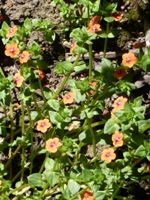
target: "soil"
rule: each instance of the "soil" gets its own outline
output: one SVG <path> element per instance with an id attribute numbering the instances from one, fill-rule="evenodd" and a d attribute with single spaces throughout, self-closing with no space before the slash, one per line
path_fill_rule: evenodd
<path id="1" fill-rule="evenodd" d="M 110 58 L 120 60 L 120 56 L 118 52 L 122 52 L 130 50 L 135 51 L 133 52 L 138 53 L 137 44 L 145 44 L 145 32 L 148 28 L 147 23 L 150 18 L 149 10 L 150 6 L 148 0 L 132 0 L 128 1 L 124 0 L 119 1 L 118 10 L 123 14 L 123 20 L 119 24 L 115 24 L 120 31 L 119 36 L 114 40 L 108 40 L 108 53 L 115 55 Z M 16 25 L 21 25 L 26 18 L 33 19 L 37 18 L 42 19 L 48 18 L 55 24 L 59 24 L 62 19 L 59 14 L 59 8 L 50 6 L 51 0 L 0 0 L 0 26 L 4 20 L 11 26 Z M 45 83 L 49 85 L 49 87 L 56 87 L 60 84 L 61 79 L 54 75 L 53 71 L 53 67 L 55 63 L 59 60 L 59 56 L 68 57 L 67 51 L 68 49 L 62 45 L 62 36 L 57 34 L 57 41 L 52 44 L 48 42 L 43 41 L 42 36 L 36 34 L 31 37 L 31 40 L 40 40 L 43 52 L 43 57 L 50 66 L 51 64 L 51 71 L 50 69 L 46 71 Z M 143 104 L 150 105 L 150 75 L 146 75 L 144 72 L 139 71 L 135 73 L 135 83 L 138 89 L 133 92 L 133 96 L 142 96 L 143 100 Z M 134 190 L 133 199 L 138 200 L 142 199 L 146 200 L 150 199 L 150 180 L 146 180 L 134 185 Z M 13 63 L 13 60 L 9 59 L 4 54 L 4 47 L 0 40 L 0 47 L 1 45 L 0 54 L 0 66 L 2 66 L 4 71 L 7 75 L 14 74 L 14 73 L 18 67 L 16 63 Z M 101 46 L 101 41 L 98 41 L 94 46 L 94 51 L 99 53 L 102 51 Z M 96 67 L 100 67 L 100 57 L 95 57 L 95 60 L 94 60 Z M 7 156 L 3 154 L 0 154 L 0 161 L 5 160 Z M 150 118 L 150 108 L 147 108 L 146 118 Z M 16 101 L 15 96 L 13 101 Z M 91 152 L 86 152 L 89 154 Z"/>

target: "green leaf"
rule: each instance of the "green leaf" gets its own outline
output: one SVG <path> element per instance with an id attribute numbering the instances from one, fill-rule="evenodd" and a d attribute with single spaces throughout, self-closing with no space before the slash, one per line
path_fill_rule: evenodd
<path id="1" fill-rule="evenodd" d="M 38 112 L 36 111 L 31 111 L 30 113 L 32 121 L 33 120 L 36 120 L 34 119 L 38 116 Z"/>
<path id="2" fill-rule="evenodd" d="M 104 19 L 106 22 L 110 22 L 109 23 L 114 21 L 114 19 L 110 16 L 108 17 L 104 17 Z"/>
<path id="3" fill-rule="evenodd" d="M 79 134 L 79 140 L 83 142 L 88 144 L 92 144 L 92 137 L 90 131 L 91 130 L 86 130 L 82 132 Z"/>
<path id="4" fill-rule="evenodd" d="M 99 34 L 100 37 L 103 38 L 107 38 L 108 37 L 108 33 L 105 31 L 101 31 Z"/>
<path id="5" fill-rule="evenodd" d="M 106 123 L 104 127 L 104 131 L 105 135 L 106 133 L 110 134 L 116 131 L 117 129 L 118 131 L 120 127 L 116 121 L 116 119 L 114 118 L 110 118 Z"/>
<path id="6" fill-rule="evenodd" d="M 37 27 L 41 24 L 41 20 L 39 19 L 32 19 L 32 25 L 36 27 Z"/>
<path id="7" fill-rule="evenodd" d="M 61 67 L 63 68 L 68 72 L 74 71 L 73 70 L 74 68 L 72 63 L 68 61 L 64 61 L 60 63 Z"/>
<path id="8" fill-rule="evenodd" d="M 133 100 L 133 103 L 136 108 L 137 107 L 141 106 L 142 104 L 142 100 L 141 96 L 138 97 Z"/>
<path id="9" fill-rule="evenodd" d="M 89 1 L 85 0 L 79 0 L 78 3 L 84 5 L 85 7 L 89 5 Z"/>
<path id="10" fill-rule="evenodd" d="M 30 33 L 32 26 L 31 22 L 29 18 L 27 18 L 24 20 L 23 27 L 25 27 L 26 32 L 24 33 Z"/>
<path id="11" fill-rule="evenodd" d="M 52 170 L 54 166 L 54 160 L 50 158 L 46 158 L 45 165 L 45 169 L 48 170 Z"/>
<path id="12" fill-rule="evenodd" d="M 146 130 L 150 128 L 150 119 L 146 120 L 141 120 L 137 122 L 138 124 L 138 128 L 140 133 L 142 133 L 146 131 Z"/>
<path id="13" fill-rule="evenodd" d="M 80 189 L 80 185 L 75 181 L 72 179 L 71 178 L 68 182 L 68 187 L 72 195 L 76 194 Z"/>
<path id="14" fill-rule="evenodd" d="M 47 104 L 56 111 L 58 111 L 60 107 L 60 102 L 59 101 L 54 99 L 51 99 L 47 101 Z"/>
<path id="15" fill-rule="evenodd" d="M 144 146 L 142 145 L 140 145 L 136 150 L 134 154 L 135 156 L 144 157 L 146 156 L 146 150 Z"/>
<path id="16" fill-rule="evenodd" d="M 2 24 L 1 29 L 5 31 L 6 33 L 8 31 L 9 27 L 9 25 L 4 21 Z"/>
<path id="17" fill-rule="evenodd" d="M 106 196 L 106 192 L 104 191 L 99 191 L 94 194 L 94 199 L 97 200 L 104 200 L 105 196 Z"/>
<path id="18" fill-rule="evenodd" d="M 102 67 L 104 70 L 108 70 L 108 68 L 110 68 L 112 64 L 111 61 L 106 58 L 102 58 L 102 63 L 101 61 Z"/>
<path id="19" fill-rule="evenodd" d="M 93 172 L 92 174 L 91 170 L 87 169 L 83 169 L 82 172 L 82 176 L 84 181 L 86 182 L 90 181 L 90 180 L 93 176 Z"/>
<path id="20" fill-rule="evenodd" d="M 52 31 L 47 32 L 44 36 L 47 41 L 53 42 L 55 40 L 56 36 L 55 32 L 51 30 Z"/>
<path id="21" fill-rule="evenodd" d="M 57 124 L 58 122 L 56 119 L 57 112 L 51 111 L 49 111 L 50 120 L 53 124 Z"/>
<path id="22" fill-rule="evenodd" d="M 42 177 L 43 176 L 39 173 L 35 173 L 30 175 L 27 177 L 29 184 L 30 182 L 33 186 L 37 187 L 41 187 L 43 182 Z"/>
<path id="23" fill-rule="evenodd" d="M 46 174 L 45 172 L 47 182 L 51 185 L 49 186 L 53 186 L 58 182 L 59 176 L 59 174 L 58 176 L 55 172 L 47 171 L 46 170 Z"/>
<path id="24" fill-rule="evenodd" d="M 150 56 L 146 54 L 144 54 L 141 61 L 140 67 L 146 72 L 150 72 Z M 148 47 L 148 49 L 149 49 L 149 48 Z"/>
<path id="25" fill-rule="evenodd" d="M 86 49 L 82 47 L 79 47 L 79 46 L 75 48 L 75 52 L 78 52 L 80 54 L 84 54 L 88 52 L 87 49 Z"/>

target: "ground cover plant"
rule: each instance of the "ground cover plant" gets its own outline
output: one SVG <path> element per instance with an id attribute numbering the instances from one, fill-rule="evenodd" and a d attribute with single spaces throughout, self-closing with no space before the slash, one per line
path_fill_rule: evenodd
<path id="1" fill-rule="evenodd" d="M 133 185 L 143 180 L 150 178 L 149 170 L 150 152 L 150 119 L 144 116 L 149 106 L 143 105 L 141 95 L 135 98 L 132 93 L 136 88 L 133 80 L 135 72 L 139 71 L 149 74 L 150 70 L 150 47 L 146 47 L 146 54 L 140 48 L 138 56 L 131 52 L 122 53 L 121 60 L 114 62 L 106 57 L 108 39 L 114 39 L 118 33 L 118 29 L 113 25 L 123 18 L 117 10 L 117 3 L 104 0 L 73 0 L 70 7 L 67 2 L 60 0 L 53 0 L 53 5 L 61 5 L 60 12 L 65 21 L 60 25 L 54 24 L 48 19 L 43 20 L 35 19 L 31 20 L 27 18 L 22 25 L 10 27 L 7 23 L 3 22 L 0 33 L 5 49 L 4 53 L 19 65 L 19 69 L 11 76 L 5 76 L 1 67 L 0 76 L 0 101 L 2 113 L 0 120 L 0 151 L 8 155 L 5 162 L 0 163 L 0 199 L 5 200 L 10 199 L 15 200 L 20 199 L 33 200 L 64 199 L 71 200 L 75 199 L 94 200 L 133 199 Z M 41 32 L 45 40 L 53 42 L 57 39 L 56 34 L 58 30 L 65 36 L 69 31 L 70 53 L 70 59 L 57 61 L 53 71 L 61 79 L 59 87 L 49 87 L 43 83 L 46 70 L 52 68 L 41 57 L 42 52 L 38 41 L 29 42 L 30 37 L 33 32 Z M 104 44 L 100 67 L 93 70 L 93 43 L 100 39 Z M 83 55 L 88 53 L 89 57 L 88 62 L 82 59 Z M 16 102 L 11 98 L 14 91 L 16 92 Z"/>

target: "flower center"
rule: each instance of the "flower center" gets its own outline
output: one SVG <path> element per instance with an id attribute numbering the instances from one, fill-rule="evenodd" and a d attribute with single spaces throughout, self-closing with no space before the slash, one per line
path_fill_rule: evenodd
<path id="1" fill-rule="evenodd" d="M 41 125 L 41 127 L 45 127 L 46 126 L 45 122 L 42 122 Z"/>
<path id="2" fill-rule="evenodd" d="M 56 143 L 55 142 L 51 142 L 50 146 L 52 147 L 56 146 Z"/>
<path id="3" fill-rule="evenodd" d="M 21 55 L 22 60 L 25 56 L 24 54 L 21 54 Z"/>
<path id="4" fill-rule="evenodd" d="M 133 60 L 129 57 L 127 57 L 126 60 L 127 62 L 131 62 Z"/>
<path id="5" fill-rule="evenodd" d="M 110 157 L 110 152 L 107 152 L 105 156 L 108 157 Z"/>
<path id="6" fill-rule="evenodd" d="M 14 80 L 14 83 L 16 83 L 20 80 L 19 79 L 17 76 Z"/>
<path id="7" fill-rule="evenodd" d="M 15 31 L 11 28 L 9 31 L 9 33 L 13 33 Z"/>
<path id="8" fill-rule="evenodd" d="M 69 99 L 71 98 L 71 95 L 67 95 L 66 98 Z"/>
<path id="9" fill-rule="evenodd" d="M 89 194 L 85 194 L 85 198 L 89 198 Z"/>
<path id="10" fill-rule="evenodd" d="M 122 105 L 122 101 L 118 101 L 117 104 L 118 106 Z"/>
<path id="11" fill-rule="evenodd" d="M 10 52 L 13 53 L 14 53 L 15 49 L 14 48 L 10 48 Z"/>
<path id="12" fill-rule="evenodd" d="M 115 139 L 118 143 L 119 140 L 119 137 L 117 135 Z"/>
<path id="13" fill-rule="evenodd" d="M 120 74 L 123 72 L 120 70 L 118 70 L 117 73 Z"/>
<path id="14" fill-rule="evenodd" d="M 96 27 L 92 27 L 93 32 L 96 32 L 98 29 Z"/>

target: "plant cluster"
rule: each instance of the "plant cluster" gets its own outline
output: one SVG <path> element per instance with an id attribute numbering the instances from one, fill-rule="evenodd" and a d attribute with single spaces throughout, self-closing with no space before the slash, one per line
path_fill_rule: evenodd
<path id="1" fill-rule="evenodd" d="M 39 42 L 27 43 L 32 32 L 42 32 L 44 39 L 54 43 L 57 29 L 52 28 L 60 25 L 55 25 L 48 19 L 42 20 L 36 19 L 30 20 L 27 18 L 21 26 L 15 26 L 11 27 L 5 22 L 3 22 L 0 32 L 5 49 L 5 55 L 14 60 L 19 66 L 19 68 L 14 75 L 6 77 L 1 68 L 0 97 L 0 103 L 3 115 L 0 119 L 0 151 L 8 155 L 6 162 L 0 163 L 0 200 L 6 200 L 10 199 L 15 200 L 34 200 L 46 200 L 50 199 L 61 200 L 71 200 L 75 199 L 90 200 L 132 199 L 132 185 L 150 177 L 148 164 L 150 160 L 150 119 L 146 119 L 145 115 L 147 107 L 143 105 L 141 96 L 134 98 L 131 92 L 136 89 L 133 79 L 134 72 L 138 70 L 150 73 L 150 49 L 148 46 L 146 55 L 141 49 L 138 56 L 131 52 L 123 53 L 121 63 L 116 63 L 116 67 L 111 60 L 106 58 L 107 44 L 109 38 L 114 38 L 119 31 L 112 26 L 123 18 L 117 10 L 117 4 L 106 0 L 102 1 L 98 0 L 72 0 L 70 8 L 63 0 L 54 0 L 52 5 L 62 5 L 60 12 L 70 26 L 70 38 L 73 42 L 70 48 L 71 59 L 57 62 L 54 68 L 54 72 L 61 77 L 64 76 L 59 87 L 53 88 L 48 87 L 43 84 L 43 80 L 45 76 L 45 71 L 51 67 L 45 61 L 41 59 L 41 50 Z M 93 41 L 100 39 L 104 41 L 103 57 L 101 60 L 101 68 L 94 70 L 92 65 L 93 61 L 92 50 Z M 12 91 L 17 88 L 18 93 L 17 96 L 17 102 L 13 102 L 12 97 Z M 72 76 L 73 72 L 76 77 L 86 70 L 88 75 L 77 79 Z M 89 62 L 82 61 L 82 55 L 89 53 Z M 40 99 L 37 98 L 36 89 L 40 90 Z M 85 152 L 91 147 L 91 157 Z M 34 140 L 40 136 L 40 143 Z M 122 194 L 123 188 L 128 196 Z M 64 89 L 66 85 L 69 90 Z M 144 161 L 144 165 L 139 164 Z"/>

